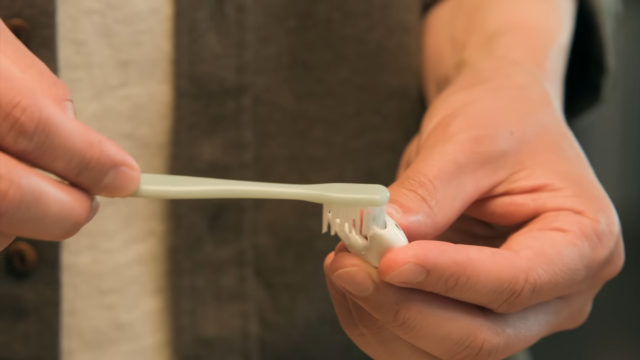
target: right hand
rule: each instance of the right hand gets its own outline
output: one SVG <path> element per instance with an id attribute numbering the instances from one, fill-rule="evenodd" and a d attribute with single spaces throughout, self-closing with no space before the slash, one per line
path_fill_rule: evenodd
<path id="1" fill-rule="evenodd" d="M 502 359 L 531 345 L 545 336 L 581 325 L 589 315 L 594 298 L 603 285 L 620 271 L 624 261 L 624 248 L 617 214 L 570 130 L 549 88 L 535 72 L 519 64 L 495 60 L 491 63 L 467 65 L 431 104 L 418 133 L 404 155 L 397 181 L 390 186 L 391 197 L 386 209 L 404 231 L 411 243 L 386 252 L 377 270 L 340 247 L 324 261 L 330 294 L 342 326 L 354 342 L 373 358 L 432 359 Z"/>
<path id="2" fill-rule="evenodd" d="M 14 36 L 4 23 L 0 20 L 0 249 L 4 248 L 17 236 L 46 240 L 62 240 L 73 235 L 94 216 L 99 206 L 93 195 L 116 196 L 127 196 L 136 191 L 139 182 L 140 170 L 134 159 L 118 146 L 80 122 L 76 119 L 70 94 L 65 84 L 59 79 Z M 44 170 L 61 178 L 64 183 L 42 173 L 38 169 Z"/>

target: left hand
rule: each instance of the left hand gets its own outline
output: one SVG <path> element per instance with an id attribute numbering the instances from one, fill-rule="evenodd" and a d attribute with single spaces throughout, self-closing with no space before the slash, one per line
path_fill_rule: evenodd
<path id="1" fill-rule="evenodd" d="M 589 313 L 593 299 L 602 285 L 620 271 L 624 256 L 619 224 L 615 210 L 596 178 L 547 87 L 533 72 L 509 62 L 469 66 L 434 101 L 424 119 L 422 128 L 405 152 L 398 180 L 391 187 L 391 203 L 387 210 L 405 231 L 411 244 L 388 251 L 377 270 L 339 246 L 325 261 L 327 284 L 339 319 L 345 331 L 362 350 L 376 359 L 492 359 L 503 358 L 529 346 L 545 335 L 582 325 Z"/>
<path id="2" fill-rule="evenodd" d="M 113 196 L 128 196 L 137 190 L 140 179 L 140 169 L 135 160 L 115 143 L 85 125 L 76 118 L 70 93 L 66 85 L 15 37 L 0 18 L 0 251 L 9 244 L 16 236 L 34 239 L 59 241 L 71 237 L 93 218 L 100 206 L 94 195 Z M 38 169 L 46 171 L 58 177 L 60 181 L 42 173 Z"/>

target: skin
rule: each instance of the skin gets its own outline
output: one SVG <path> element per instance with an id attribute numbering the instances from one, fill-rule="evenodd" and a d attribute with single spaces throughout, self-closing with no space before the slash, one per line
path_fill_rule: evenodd
<path id="1" fill-rule="evenodd" d="M 10 32 L 4 23 L 0 21 L 0 110 L 0 249 L 4 248 L 17 236 L 46 240 L 61 240 L 72 236 L 94 216 L 99 207 L 94 195 L 115 196 L 125 196 L 134 192 L 138 186 L 140 175 L 139 168 L 133 158 L 111 141 L 100 135 L 77 120 L 74 113 L 70 94 L 66 86 Z M 60 180 L 55 179 L 37 169 L 56 175 Z"/>
<path id="2" fill-rule="evenodd" d="M 515 353 L 549 334 L 577 327 L 587 319 L 594 298 L 604 283 L 619 272 L 625 259 L 618 215 L 567 125 L 562 110 L 563 81 L 576 10 L 574 0 L 442 0 L 424 17 L 424 81 L 429 106 L 420 130 L 405 151 L 395 183 L 390 186 L 391 198 L 387 211 L 405 231 L 411 244 L 387 252 L 377 270 L 351 254 L 341 244 L 326 258 L 324 266 L 328 286 L 339 321 L 347 334 L 365 353 L 377 359 L 499 359 Z"/>

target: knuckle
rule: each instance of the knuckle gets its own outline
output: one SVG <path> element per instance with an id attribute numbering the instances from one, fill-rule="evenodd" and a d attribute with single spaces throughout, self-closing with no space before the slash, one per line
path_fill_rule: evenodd
<path id="1" fill-rule="evenodd" d="M 52 168 L 56 169 L 56 174 L 72 183 L 75 186 L 90 193 L 97 193 L 101 191 L 100 187 L 108 173 L 113 167 L 113 165 L 109 166 L 109 150 L 105 143 L 105 140 L 99 137 L 95 137 L 89 141 L 83 141 L 82 147 L 83 151 L 74 153 L 65 148 L 65 150 L 69 155 L 52 158 L 49 163 Z"/>
<path id="2" fill-rule="evenodd" d="M 418 326 L 415 315 L 410 304 L 405 304 L 401 305 L 398 305 L 392 310 L 391 315 L 389 322 L 389 327 L 405 334 L 412 334 L 417 330 Z"/>
<path id="3" fill-rule="evenodd" d="M 0 142 L 4 148 L 16 154 L 20 155 L 31 151 L 40 147 L 46 137 L 45 130 L 37 120 L 37 113 L 34 107 L 28 105 L 25 100 L 17 98 L 12 100 L 2 113 L 2 118 L 0 121 Z"/>
<path id="4" fill-rule="evenodd" d="M 624 265 L 625 259 L 624 247 L 622 244 L 622 238 L 621 235 L 618 242 L 617 240 L 617 245 L 614 250 L 611 256 L 609 261 L 605 267 L 603 274 L 605 280 L 610 280 L 621 272 Z"/>
<path id="5" fill-rule="evenodd" d="M 0 223 L 5 223 L 11 216 L 17 203 L 19 203 L 21 195 L 21 190 L 17 183 L 8 178 L 5 170 L 0 175 Z M 4 170 L 5 166 L 4 161 L 0 165 L 0 169 Z"/>
<path id="6" fill-rule="evenodd" d="M 366 334 L 363 330 L 361 326 L 356 322 L 348 322 L 343 319 L 339 316 L 340 323 L 345 332 L 349 337 L 351 339 L 356 342 L 362 339 L 366 338 Z"/>
<path id="7" fill-rule="evenodd" d="M 349 338 L 356 344 L 370 343 L 371 339 L 379 338 L 386 330 L 382 323 L 370 315 L 358 305 L 349 303 L 344 311 L 340 311 L 338 317 L 340 324 Z"/>
<path id="8" fill-rule="evenodd" d="M 367 340 L 367 336 L 366 334 L 360 326 L 351 324 L 345 324 L 341 321 L 340 323 L 346 334 L 353 342 L 357 344 Z"/>
<path id="9" fill-rule="evenodd" d="M 496 296 L 496 302 L 490 306 L 490 309 L 497 313 L 513 313 L 518 311 L 525 307 L 526 303 L 532 301 L 532 297 L 536 292 L 538 285 L 538 281 L 532 271 L 525 270 L 520 273 L 520 276 L 515 276 L 512 281 L 506 282 L 500 296 Z"/>
<path id="10" fill-rule="evenodd" d="M 592 237 L 595 237 L 596 241 L 603 241 L 609 243 L 618 238 L 621 237 L 621 228 L 618 216 L 612 205 L 608 205 L 606 210 L 601 212 L 595 216 L 596 220 L 591 228 Z"/>
<path id="11" fill-rule="evenodd" d="M 598 230 L 599 235 L 609 246 L 605 248 L 605 254 L 603 262 L 604 266 L 603 276 L 608 280 L 614 277 L 621 271 L 624 264 L 624 251 L 621 225 L 619 219 L 614 209 L 605 218 Z"/>
<path id="12" fill-rule="evenodd" d="M 599 276 L 602 283 L 610 280 L 621 272 L 624 265 L 625 255 L 621 232 L 611 236 L 612 244 L 597 251 L 595 262 L 598 264 Z"/>
<path id="13" fill-rule="evenodd" d="M 338 316 L 338 320 L 344 331 L 348 335 L 350 339 L 356 342 L 367 337 L 367 335 L 360 324 L 357 316 L 355 313 L 351 312 L 348 317 L 346 315 L 342 314 Z"/>
<path id="14" fill-rule="evenodd" d="M 584 304 L 579 306 L 576 306 L 567 321 L 565 328 L 565 330 L 570 330 L 578 328 L 586 322 L 591 312 L 592 308 L 592 301 L 589 301 Z"/>
<path id="15" fill-rule="evenodd" d="M 71 93 L 66 83 L 60 79 L 56 77 L 54 77 L 53 84 L 53 88 L 56 95 L 60 100 L 71 100 Z"/>
<path id="16" fill-rule="evenodd" d="M 511 158 L 515 147 L 516 138 L 512 132 L 508 129 L 496 128 L 484 131 L 479 131 L 470 133 L 466 131 L 456 136 L 457 140 L 454 145 L 459 148 L 468 149 L 468 151 L 462 152 L 472 158 L 468 159 L 472 162 L 479 162 L 487 164 L 492 164 L 496 162 L 503 164 L 505 160 Z"/>
<path id="17" fill-rule="evenodd" d="M 462 279 L 459 275 L 453 274 L 446 274 L 441 280 L 438 289 L 442 291 L 441 295 L 453 294 L 459 291 L 459 289 L 464 289 L 467 282 Z"/>
<path id="18" fill-rule="evenodd" d="M 388 330 L 381 322 L 372 319 L 364 314 L 360 314 L 358 311 L 354 313 L 355 324 L 351 326 L 351 334 L 349 335 L 356 343 L 359 339 L 361 341 L 365 341 L 368 339 L 375 339 L 379 338 L 384 337 Z"/>
<path id="19" fill-rule="evenodd" d="M 3 230 L 12 229 L 12 231 L 25 231 L 31 234 L 38 234 L 38 239 L 49 240 L 63 240 L 77 233 L 91 218 L 93 209 L 92 200 L 88 195 L 71 196 L 65 191 L 61 197 L 53 198 L 59 202 L 59 208 L 54 208 L 49 205 L 52 199 L 41 199 L 42 193 L 33 194 L 33 187 L 23 184 L 22 177 L 17 177 L 14 160 L 0 153 L 0 225 Z M 44 200 L 42 209 L 34 211 L 34 200 Z M 75 192 L 80 190 L 71 190 Z"/>
<path id="20" fill-rule="evenodd" d="M 502 346 L 502 337 L 497 330 L 492 326 L 488 326 L 480 328 L 473 332 L 468 333 L 464 336 L 460 337 L 453 346 L 451 356 L 448 356 L 447 359 L 460 360 L 485 359 L 495 359 L 499 358 Z"/>
<path id="21" fill-rule="evenodd" d="M 590 225 L 582 228 L 588 233 L 582 234 L 588 241 L 592 264 L 595 264 L 595 268 L 602 282 L 605 282 L 616 276 L 622 269 L 625 259 L 621 225 L 615 210 L 611 204 L 606 211 L 601 212 Z"/>
<path id="22" fill-rule="evenodd" d="M 409 174 L 404 180 L 403 192 L 408 199 L 417 199 L 421 201 L 425 209 L 423 209 L 431 215 L 435 215 L 439 212 L 436 211 L 437 207 L 437 188 L 435 183 L 427 174 Z"/>

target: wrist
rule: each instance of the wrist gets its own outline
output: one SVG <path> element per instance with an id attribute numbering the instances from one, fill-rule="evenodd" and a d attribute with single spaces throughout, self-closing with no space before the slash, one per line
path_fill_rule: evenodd
<path id="1" fill-rule="evenodd" d="M 501 67 L 525 71 L 535 75 L 543 82 L 557 102 L 561 103 L 563 95 L 565 70 L 572 37 L 575 13 L 575 0 L 442 0 L 425 18 L 423 33 L 425 87 L 429 99 L 433 99 L 456 78 L 467 73 L 470 68 L 483 68 L 492 69 L 494 76 L 501 76 Z"/>
<path id="2" fill-rule="evenodd" d="M 569 48 L 570 44 L 553 40 L 550 34 L 536 34 L 535 29 L 516 29 L 506 34 L 502 34 L 474 43 L 469 44 L 457 61 L 458 64 L 451 78 L 459 76 L 472 68 L 484 68 L 489 69 L 491 75 L 499 77 L 508 72 L 524 72 L 538 79 L 545 85 L 556 102 L 561 104 L 563 100 L 564 88 L 564 81 Z"/>

